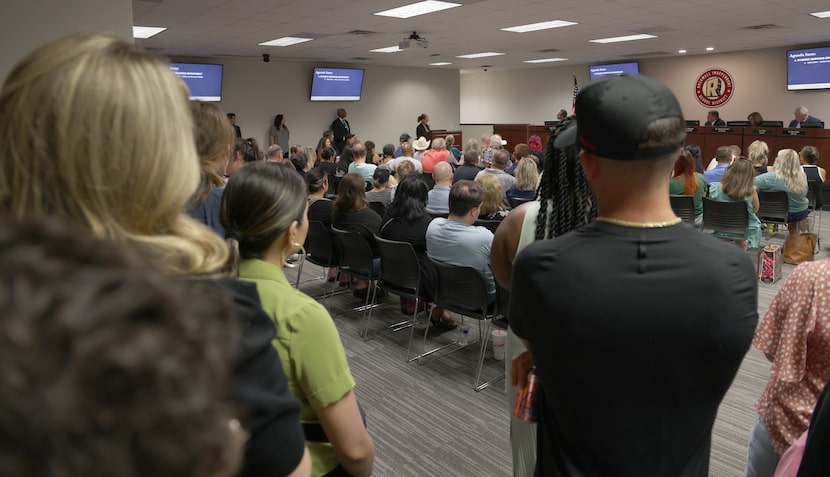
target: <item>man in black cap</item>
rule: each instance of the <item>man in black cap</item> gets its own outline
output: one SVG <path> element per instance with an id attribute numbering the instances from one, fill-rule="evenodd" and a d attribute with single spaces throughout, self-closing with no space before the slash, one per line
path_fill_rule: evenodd
<path id="1" fill-rule="evenodd" d="M 667 191 L 672 165 L 683 151 L 685 124 L 678 101 L 664 84 L 642 75 L 601 78 L 586 86 L 576 100 L 577 127 L 562 132 L 555 142 L 555 148 L 580 147 L 580 160 L 595 196 L 598 219 L 555 239 L 538 241 L 527 246 L 515 260 L 509 316 L 511 327 L 529 346 L 542 389 L 538 435 L 536 476 L 707 476 L 712 429 L 718 406 L 730 385 L 751 342 L 757 322 L 757 287 L 750 258 L 739 248 L 694 230 L 672 212 Z M 514 362 L 514 374 L 527 375 L 518 360 Z"/>

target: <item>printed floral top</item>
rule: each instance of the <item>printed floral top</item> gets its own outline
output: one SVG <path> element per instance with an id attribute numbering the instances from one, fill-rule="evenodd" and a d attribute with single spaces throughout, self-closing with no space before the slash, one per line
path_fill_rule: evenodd
<path id="1" fill-rule="evenodd" d="M 770 380 L 755 406 L 769 432 L 774 449 L 780 457 L 809 426 L 812 413 L 818 398 L 830 376 L 830 258 L 814 262 L 806 262 L 798 266 L 785 281 L 759 325 L 752 344 L 773 359 L 770 371 Z"/>

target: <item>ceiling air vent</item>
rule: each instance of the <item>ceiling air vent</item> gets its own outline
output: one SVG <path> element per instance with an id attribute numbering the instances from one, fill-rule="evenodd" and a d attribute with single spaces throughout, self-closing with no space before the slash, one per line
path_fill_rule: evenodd
<path id="1" fill-rule="evenodd" d="M 547 48 L 549 49 L 536 50 L 537 53 L 552 53 L 561 51 L 560 49 L 554 48 Z"/>
<path id="2" fill-rule="evenodd" d="M 357 61 L 368 61 L 372 60 L 372 58 L 364 57 L 355 57 L 350 60 Z"/>
<path id="3" fill-rule="evenodd" d="M 370 31 L 366 30 L 354 30 L 347 32 L 348 35 L 365 36 L 369 36 L 377 34 L 377 32 Z"/>

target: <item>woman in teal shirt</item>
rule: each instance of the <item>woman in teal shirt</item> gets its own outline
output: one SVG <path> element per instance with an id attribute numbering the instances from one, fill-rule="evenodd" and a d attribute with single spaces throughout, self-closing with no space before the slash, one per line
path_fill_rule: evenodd
<path id="1" fill-rule="evenodd" d="M 755 175 L 755 170 L 753 166 L 753 162 L 741 156 L 733 162 L 727 169 L 719 182 L 712 183 L 709 187 L 711 198 L 716 200 L 729 201 L 743 201 L 747 204 L 748 222 L 748 234 L 746 243 L 739 243 L 745 248 L 756 249 L 759 245 L 761 234 L 760 221 L 756 214 L 759 207 L 758 195 L 753 182 Z"/>
<path id="2" fill-rule="evenodd" d="M 807 192 L 808 188 L 806 176 L 801 166 L 798 154 L 793 149 L 784 149 L 779 151 L 774 163 L 772 172 L 761 174 L 756 177 L 754 181 L 756 186 L 759 190 L 786 191 L 788 200 L 788 228 L 790 233 L 796 233 L 798 223 L 805 219 L 809 213 L 808 208 Z"/>
<path id="3" fill-rule="evenodd" d="M 222 207 L 222 220 L 231 245 L 230 268 L 237 266 L 240 279 L 255 283 L 264 309 L 272 318 L 278 330 L 273 344 L 280 356 L 292 392 L 302 403 L 301 419 L 305 428 L 307 445 L 312 458 L 312 476 L 320 476 L 344 470 L 353 476 L 371 475 L 374 455 L 374 445 L 364 426 L 353 390 L 354 383 L 337 330 L 327 310 L 313 299 L 290 285 L 283 271 L 287 258 L 300 251 L 308 230 L 306 187 L 302 177 L 294 171 L 274 164 L 258 162 L 246 165 L 232 176 L 226 187 Z"/>

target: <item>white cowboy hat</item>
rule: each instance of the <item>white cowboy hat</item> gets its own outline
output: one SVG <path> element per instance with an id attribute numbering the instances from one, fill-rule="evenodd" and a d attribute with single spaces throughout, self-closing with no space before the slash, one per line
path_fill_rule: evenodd
<path id="1" fill-rule="evenodd" d="M 422 151 L 428 149 L 430 144 L 430 141 L 426 140 L 425 137 L 419 137 L 417 140 L 413 141 L 412 145 L 415 150 Z"/>

